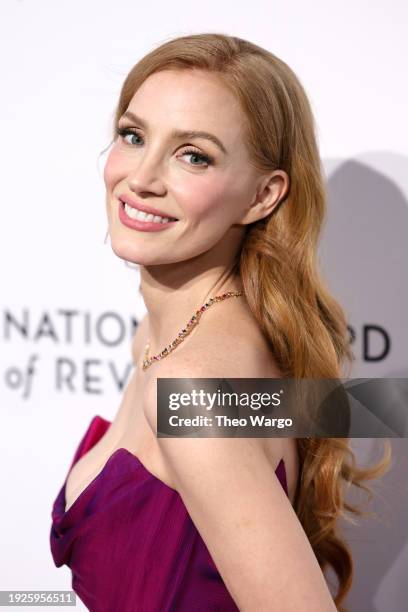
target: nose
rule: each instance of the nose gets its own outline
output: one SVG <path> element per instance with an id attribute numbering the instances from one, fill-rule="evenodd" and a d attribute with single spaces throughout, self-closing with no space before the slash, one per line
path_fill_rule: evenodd
<path id="1" fill-rule="evenodd" d="M 128 183 L 129 189 L 139 194 L 146 192 L 150 193 L 153 192 L 159 195 L 162 195 L 167 191 L 164 183 L 160 176 L 161 172 L 160 162 L 157 158 L 157 156 L 145 154 L 136 167 L 129 172 L 127 181 Z"/>

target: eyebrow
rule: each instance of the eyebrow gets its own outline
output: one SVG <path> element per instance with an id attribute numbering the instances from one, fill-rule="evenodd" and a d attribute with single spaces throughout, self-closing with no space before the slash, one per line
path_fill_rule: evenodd
<path id="1" fill-rule="evenodd" d="M 205 131 L 187 130 L 173 130 L 170 137 L 177 138 L 188 138 L 186 139 L 201 138 L 206 139 L 212 142 L 216 145 L 221 149 L 223 153 L 227 154 L 227 150 L 221 141 L 214 135 L 210 133 Z M 146 128 L 147 124 L 144 120 L 131 111 L 126 111 L 121 117 L 126 117 Z"/>

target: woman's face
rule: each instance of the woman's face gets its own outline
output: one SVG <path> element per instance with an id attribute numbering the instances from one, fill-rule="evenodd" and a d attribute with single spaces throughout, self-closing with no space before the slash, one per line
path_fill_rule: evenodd
<path id="1" fill-rule="evenodd" d="M 119 123 L 119 130 L 127 130 L 119 135 L 111 149 L 104 170 L 109 231 L 112 248 L 119 257 L 142 265 L 154 265 L 184 261 L 208 251 L 223 239 L 228 245 L 228 233 L 243 230 L 245 224 L 254 220 L 248 212 L 256 194 L 257 181 L 259 174 L 251 165 L 243 139 L 244 116 L 234 97 L 213 74 L 197 70 L 180 71 L 168 70 L 151 75 L 136 92 Z M 141 219 L 136 222 L 126 221 L 127 213 L 120 199 L 125 197 L 136 206 L 152 208 L 164 217 L 178 219 L 168 224 L 158 223 L 158 218 L 149 223 Z M 214 138 L 178 132 L 200 131 L 210 134 Z"/>

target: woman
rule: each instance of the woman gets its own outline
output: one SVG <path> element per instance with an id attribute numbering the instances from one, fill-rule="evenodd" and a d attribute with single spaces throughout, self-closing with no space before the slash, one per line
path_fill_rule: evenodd
<path id="1" fill-rule="evenodd" d="M 140 265 L 141 292 L 148 312 L 136 332 L 132 348 L 135 368 L 113 423 L 95 416 L 79 445 L 66 480 L 54 504 L 51 544 L 56 565 L 69 564 L 73 574 L 73 588 L 91 610 L 251 610 L 320 612 L 343 609 L 340 605 L 351 585 L 352 561 L 349 549 L 336 530 L 336 521 L 345 510 L 360 512 L 344 502 L 343 487 L 381 474 L 387 461 L 371 471 L 356 470 L 348 439 L 226 438 L 183 439 L 157 438 L 156 387 L 158 378 L 272 378 L 276 377 L 337 378 L 352 361 L 344 312 L 322 283 L 316 261 L 317 242 L 325 211 L 325 190 L 310 106 L 299 80 L 287 65 L 271 53 L 247 41 L 220 34 L 201 34 L 172 39 L 148 54 L 132 68 L 123 85 L 116 111 L 114 141 L 104 171 L 110 240 L 116 256 Z M 322 572 L 330 564 L 340 582 L 334 602 Z"/>

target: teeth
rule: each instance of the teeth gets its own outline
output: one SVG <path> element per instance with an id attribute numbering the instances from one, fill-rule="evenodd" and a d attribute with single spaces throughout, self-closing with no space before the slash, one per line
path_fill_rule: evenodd
<path id="1" fill-rule="evenodd" d="M 168 218 L 164 218 L 158 215 L 149 214 L 132 207 L 125 203 L 124 208 L 126 213 L 130 218 L 146 222 L 165 223 L 169 222 L 171 220 Z"/>

